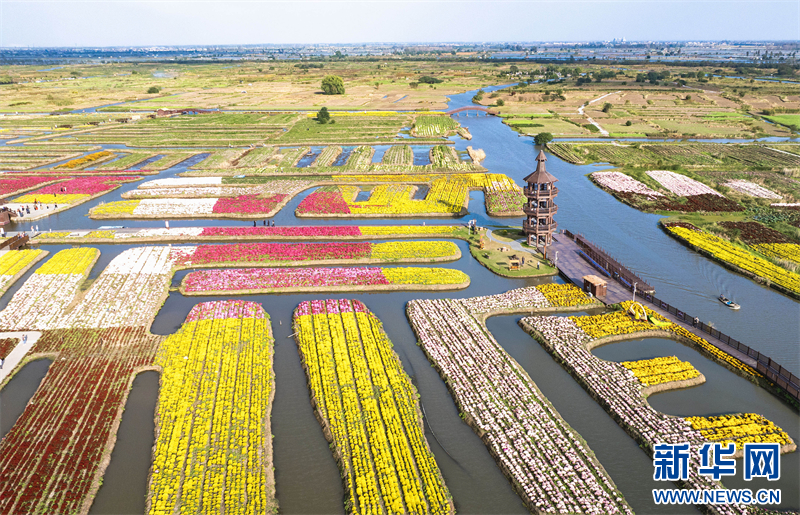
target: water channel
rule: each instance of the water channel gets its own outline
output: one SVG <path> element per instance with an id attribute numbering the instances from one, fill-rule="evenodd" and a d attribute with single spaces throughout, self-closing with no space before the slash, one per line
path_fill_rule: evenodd
<path id="1" fill-rule="evenodd" d="M 656 288 L 659 297 L 710 322 L 724 332 L 772 357 L 797 374 L 800 369 L 800 331 L 798 303 L 729 271 L 687 249 L 657 228 L 658 216 L 637 212 L 593 185 L 584 175 L 607 166 L 575 166 L 548 155 L 547 169 L 559 179 L 559 226 L 582 234 L 607 249 Z M 527 513 L 480 439 L 458 416 L 458 412 L 444 384 L 419 348 L 405 316 L 405 305 L 410 299 L 465 297 L 490 294 L 561 278 L 511 279 L 497 277 L 472 259 L 465 242 L 457 241 L 463 257 L 445 267 L 457 267 L 471 276 L 471 286 L 459 292 L 346 294 L 364 302 L 383 322 L 404 367 L 418 389 L 426 411 L 425 432 L 459 513 Z M 310 405 L 307 385 L 291 330 L 291 313 L 301 300 L 339 298 L 346 295 L 314 295 L 248 295 L 248 300 L 260 302 L 271 317 L 275 339 L 276 392 L 272 413 L 272 424 L 277 497 L 282 513 L 343 513 L 343 493 L 339 472 Z M 637 513 L 696 513 L 694 508 L 659 507 L 652 504 L 652 462 L 636 444 L 537 343 L 517 326 L 518 315 L 489 318 L 486 325 L 502 346 L 517 359 L 559 412 L 587 441 Z M 706 384 L 690 389 L 657 394 L 650 399 L 652 406 L 671 415 L 709 415 L 738 412 L 759 412 L 786 430 L 795 441 L 800 441 L 800 417 L 776 398 L 700 356 L 697 352 L 669 340 L 643 340 L 619 343 L 596 349 L 595 356 L 615 361 L 674 354 L 693 363 L 709 380 Z M 96 513 L 142 513 L 148 469 L 153 433 L 148 421 L 157 395 L 157 375 L 148 372 L 137 378 L 128 400 L 112 462 L 92 511 Z M 537 149 L 529 138 L 520 137 L 495 117 L 462 116 L 457 119 L 473 133 L 472 141 L 454 139 L 457 151 L 469 145 L 486 150 L 485 166 L 492 172 L 507 174 L 519 183 L 531 170 Z M 129 227 L 163 227 L 163 222 L 151 220 L 97 221 L 86 218 L 89 207 L 120 198 L 118 194 L 138 187 L 135 182 L 81 206 L 19 228 L 38 225 L 40 229 L 89 229 L 111 224 Z M 162 336 L 175 332 L 195 303 L 241 297 L 185 297 L 173 291 L 155 319 L 151 331 Z M 381 224 L 453 223 L 453 219 L 332 220 L 295 218 L 294 210 L 310 190 L 298 196 L 274 217 L 276 225 Z M 0 393 L 4 418 L 12 395 L 14 405 L 23 407 L 47 369 L 27 371 L 35 362 L 19 372 Z M 800 508 L 800 452 L 782 456 L 782 479 L 769 488 L 782 488 L 784 500 L 780 508 Z M 481 192 L 471 192 L 468 219 L 476 219 L 482 227 L 519 223 L 519 219 L 498 219 L 487 216 Z M 170 220 L 170 226 L 250 226 L 251 222 L 224 220 Z M 99 245 L 102 255 L 91 275 L 95 276 L 128 245 Z M 715 298 L 722 290 L 731 292 L 743 308 L 738 312 L 728 311 Z M 148 179 L 176 176 L 204 158 L 196 157 Z M 474 91 L 451 97 L 450 108 L 469 104 Z M 729 487 L 756 487 L 742 483 L 740 475 L 724 482 Z M 1 309 L 23 282 L 19 282 L 0 298 Z M 69 246 L 48 245 L 41 247 L 54 252 Z M 176 285 L 188 271 L 181 271 L 172 282 Z M 413 152 L 420 157 L 430 147 L 421 147 Z"/>

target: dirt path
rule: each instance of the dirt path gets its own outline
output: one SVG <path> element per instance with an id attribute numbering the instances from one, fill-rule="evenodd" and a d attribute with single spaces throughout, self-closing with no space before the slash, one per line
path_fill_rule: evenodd
<path id="1" fill-rule="evenodd" d="M 604 136 L 609 136 L 609 133 L 590 117 L 584 113 L 584 109 L 589 105 L 599 101 L 611 95 L 618 94 L 622 91 L 615 91 L 617 92 L 608 93 L 590 101 L 586 104 L 582 106 L 578 109 L 578 113 L 582 116 L 585 116 L 590 124 L 598 128 L 599 132 Z"/>

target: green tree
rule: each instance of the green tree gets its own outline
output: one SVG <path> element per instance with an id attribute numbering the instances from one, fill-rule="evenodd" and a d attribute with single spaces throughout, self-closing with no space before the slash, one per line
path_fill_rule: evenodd
<path id="1" fill-rule="evenodd" d="M 534 140 L 536 145 L 545 145 L 553 140 L 553 134 L 546 132 L 535 135 Z"/>
<path id="2" fill-rule="evenodd" d="M 156 86 L 151 86 L 147 91 L 148 94 L 156 94 L 160 92 L 160 88 Z"/>
<path id="3" fill-rule="evenodd" d="M 333 75 L 329 75 L 324 77 L 321 84 L 321 87 L 324 93 L 328 95 L 344 94 L 345 90 L 343 81 L 341 77 Z"/>
<path id="4" fill-rule="evenodd" d="M 496 106 L 503 107 L 505 103 L 503 99 L 498 99 L 496 102 Z"/>
<path id="5" fill-rule="evenodd" d="M 324 124 L 329 122 L 331 118 L 330 114 L 327 109 L 326 107 L 322 107 L 318 112 L 317 116 L 316 118 L 319 123 Z"/>
<path id="6" fill-rule="evenodd" d="M 603 107 L 602 110 L 602 112 L 607 113 L 612 109 L 613 105 L 610 103 L 606 102 Z"/>

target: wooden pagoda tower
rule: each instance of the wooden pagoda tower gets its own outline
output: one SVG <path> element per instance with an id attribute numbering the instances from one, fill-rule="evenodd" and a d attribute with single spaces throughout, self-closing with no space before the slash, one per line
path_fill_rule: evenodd
<path id="1" fill-rule="evenodd" d="M 547 247 L 552 243 L 552 235 L 558 224 L 552 220 L 558 209 L 553 200 L 557 196 L 558 190 L 554 185 L 557 179 L 546 171 L 545 163 L 546 159 L 545 153 L 541 150 L 536 159 L 537 163 L 535 171 L 523 179 L 528 184 L 524 189 L 524 194 L 527 200 L 523 208 L 527 220 L 523 222 L 523 231 L 526 235 L 528 244 L 537 248 L 543 247 L 542 253 L 546 254 Z"/>

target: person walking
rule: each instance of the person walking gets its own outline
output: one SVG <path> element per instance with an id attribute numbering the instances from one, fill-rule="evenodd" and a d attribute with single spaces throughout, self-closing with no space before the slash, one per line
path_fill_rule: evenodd
<path id="1" fill-rule="evenodd" d="M 256 221 L 253 221 L 253 227 L 257 227 L 257 225 Z"/>
<path id="2" fill-rule="evenodd" d="M 166 219 L 165 221 L 165 228 L 168 229 L 169 229 L 169 223 Z"/>

